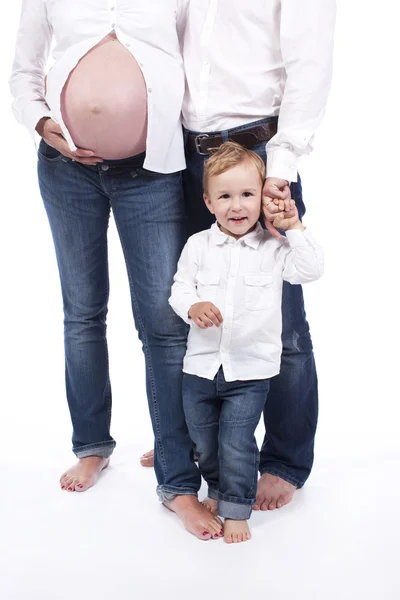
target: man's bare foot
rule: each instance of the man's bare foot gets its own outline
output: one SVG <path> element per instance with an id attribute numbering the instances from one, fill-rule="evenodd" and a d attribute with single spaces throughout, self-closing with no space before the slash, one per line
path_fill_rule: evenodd
<path id="1" fill-rule="evenodd" d="M 164 506 L 176 514 L 181 520 L 187 531 L 191 533 L 201 540 L 217 539 L 223 536 L 223 526 L 220 519 L 211 514 L 210 510 L 201 504 L 198 500 L 196 496 L 190 495 L 180 495 L 175 497 L 170 501 L 165 501 Z"/>
<path id="2" fill-rule="evenodd" d="M 238 543 L 247 541 L 251 539 L 251 535 L 247 520 L 239 520 L 225 519 L 224 530 L 224 541 L 229 544 L 234 543 Z"/>
<path id="3" fill-rule="evenodd" d="M 259 480 L 258 485 L 256 503 L 253 510 L 260 510 L 262 511 L 278 509 L 290 503 L 297 488 L 293 485 L 281 478 L 271 474 L 265 473 Z"/>
<path id="4" fill-rule="evenodd" d="M 153 467 L 154 465 L 154 450 L 152 449 L 141 456 L 140 461 L 141 466 L 146 467 Z"/>
<path id="5" fill-rule="evenodd" d="M 208 497 L 207 497 L 200 503 L 204 506 L 215 516 L 219 515 L 218 514 L 218 502 Z"/>
<path id="6" fill-rule="evenodd" d="M 102 470 L 108 467 L 110 460 L 105 458 L 94 456 L 84 458 L 80 459 L 76 465 L 69 469 L 61 476 L 60 481 L 61 488 L 71 492 L 75 491 L 80 492 L 84 492 L 95 484 Z"/>

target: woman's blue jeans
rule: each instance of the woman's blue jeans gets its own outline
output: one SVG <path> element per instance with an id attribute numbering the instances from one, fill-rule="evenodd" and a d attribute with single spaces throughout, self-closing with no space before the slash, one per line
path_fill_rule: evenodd
<path id="1" fill-rule="evenodd" d="M 158 174 L 143 170 L 143 155 L 125 162 L 118 168 L 111 162 L 98 166 L 86 166 L 70 160 L 42 142 L 39 149 L 38 171 L 40 188 L 52 232 L 60 276 L 64 310 L 66 390 L 73 427 L 73 450 L 78 458 L 95 455 L 109 457 L 116 444 L 110 434 L 111 392 L 106 334 L 106 322 L 109 287 L 107 247 L 107 233 L 111 210 L 115 220 L 124 253 L 129 280 L 133 313 L 145 358 L 148 402 L 155 438 L 155 468 L 161 500 L 177 494 L 196 494 L 200 484 L 200 475 L 193 461 L 193 452 L 184 417 L 182 402 L 182 362 L 186 347 L 186 326 L 168 305 L 172 280 L 185 239 L 185 220 L 181 173 Z"/>

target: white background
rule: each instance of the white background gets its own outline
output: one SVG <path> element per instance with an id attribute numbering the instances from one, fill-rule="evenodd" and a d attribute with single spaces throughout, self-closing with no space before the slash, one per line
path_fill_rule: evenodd
<path id="1" fill-rule="evenodd" d="M 252 517 L 253 541 L 229 548 L 222 541 L 203 543 L 188 535 L 173 515 L 157 504 L 154 473 L 138 466 L 139 455 L 153 445 L 146 405 L 142 356 L 130 312 L 129 290 L 121 251 L 113 223 L 110 232 L 111 292 L 109 320 L 109 338 L 114 405 L 112 433 L 118 443 L 111 467 L 96 487 L 84 494 L 62 494 L 57 485 L 59 474 L 74 461 L 70 448 L 70 426 L 64 392 L 62 312 L 57 270 L 50 233 L 37 185 L 35 152 L 28 135 L 12 118 L 8 85 L 21 2 L 7 3 L 3 8 L 0 91 L 2 121 L 1 170 L 1 388 L 0 597 L 5 600 L 128 599 L 156 598 L 261 597 L 273 600 L 400 599 L 400 586 L 398 576 L 400 520 L 398 512 L 399 480 L 399 299 L 398 290 L 399 172 L 398 11 L 395 0 L 338 0 L 335 75 L 327 116 L 318 134 L 313 155 L 303 161 L 301 170 L 308 213 L 305 220 L 326 251 L 326 276 L 305 289 L 307 312 L 312 329 L 320 380 L 320 414 L 315 467 L 307 485 L 284 510 Z"/>

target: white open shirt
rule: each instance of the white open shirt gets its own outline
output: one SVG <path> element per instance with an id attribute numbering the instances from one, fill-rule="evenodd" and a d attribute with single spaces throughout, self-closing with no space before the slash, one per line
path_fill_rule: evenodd
<path id="1" fill-rule="evenodd" d="M 267 175 L 296 182 L 299 158 L 312 150 L 313 137 L 323 117 L 328 97 L 332 75 L 333 41 L 336 7 L 335 0 L 185 0 L 188 6 L 187 25 L 184 37 L 183 51 L 187 85 L 183 107 L 183 123 L 188 130 L 203 132 L 221 131 L 279 114 L 278 132 L 267 145 Z"/>
<path id="2" fill-rule="evenodd" d="M 185 162 L 180 118 L 184 87 L 184 74 L 177 30 L 182 15 L 181 0 L 23 0 L 21 18 L 10 85 L 14 99 L 13 110 L 18 120 L 28 128 L 32 135 L 39 120 L 46 116 L 52 117 L 60 125 L 71 150 L 77 149 L 63 121 L 60 106 L 60 95 L 69 74 L 85 54 L 113 30 L 122 44 L 129 49 L 139 64 L 146 82 L 148 98 L 148 125 L 146 159 L 144 165 L 146 169 L 162 173 L 176 172 L 185 168 Z M 52 41 L 56 41 L 52 53 L 54 64 L 48 74 L 46 96 L 44 90 L 45 70 L 51 47 Z"/>
<path id="3" fill-rule="evenodd" d="M 283 241 L 276 240 L 257 223 L 256 228 L 238 240 L 221 232 L 217 224 L 189 238 L 180 258 L 169 302 L 177 314 L 190 326 L 183 372 L 212 380 L 222 364 L 226 381 L 261 379 L 273 377 L 279 373 L 282 348 L 281 338 L 282 326 L 281 304 L 283 279 L 292 284 L 301 284 L 318 279 L 323 273 L 323 252 L 309 231 L 291 230 Z M 194 324 L 188 316 L 189 307 L 200 301 L 211 301 L 221 311 L 223 318 L 222 326 L 203 329 Z"/>

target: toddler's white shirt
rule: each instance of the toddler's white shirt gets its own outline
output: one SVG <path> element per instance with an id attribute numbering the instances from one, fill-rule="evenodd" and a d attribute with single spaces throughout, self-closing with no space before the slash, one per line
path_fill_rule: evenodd
<path id="1" fill-rule="evenodd" d="M 222 232 L 217 224 L 189 238 L 180 258 L 169 302 L 176 313 L 190 326 L 183 372 L 212 380 L 222 364 L 226 381 L 271 378 L 279 373 L 282 348 L 281 336 L 282 328 L 282 313 L 281 309 L 283 280 L 293 284 L 301 284 L 318 279 L 323 274 L 323 252 L 309 231 L 291 230 L 283 241 L 276 240 L 257 223 L 256 228 L 238 240 Z M 223 322 L 220 327 L 213 326 L 204 330 L 195 325 L 188 316 L 189 307 L 200 301 L 211 301 L 222 312 Z"/>

